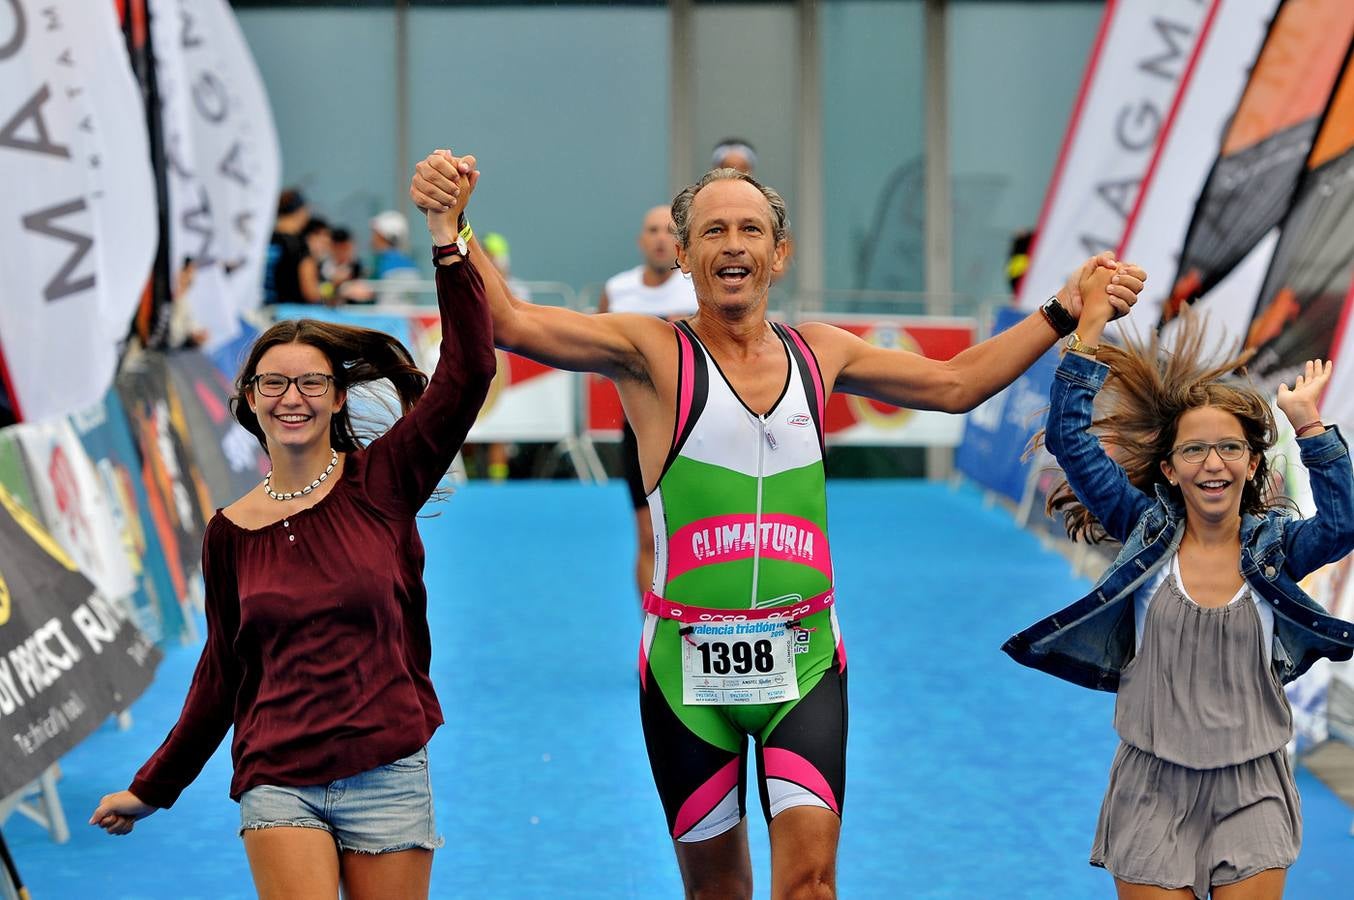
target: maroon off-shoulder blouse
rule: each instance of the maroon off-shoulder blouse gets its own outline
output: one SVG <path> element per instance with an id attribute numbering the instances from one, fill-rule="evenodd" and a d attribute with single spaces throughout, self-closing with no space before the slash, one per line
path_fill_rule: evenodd
<path id="1" fill-rule="evenodd" d="M 481 279 L 470 263 L 437 268 L 436 278 L 442 330 L 439 361 L 426 390 L 412 410 L 366 448 L 347 454 L 338 480 L 321 502 L 256 531 L 238 526 L 218 510 L 206 529 L 203 552 L 207 638 L 178 722 L 129 787 L 140 800 L 158 807 L 171 807 L 234 725 L 232 799 L 258 784 L 319 785 L 392 762 L 422 747 L 444 719 L 429 676 L 430 646 L 423 572 L 425 554 L 414 518 L 450 466 L 482 404 L 495 371 L 492 325 Z"/>

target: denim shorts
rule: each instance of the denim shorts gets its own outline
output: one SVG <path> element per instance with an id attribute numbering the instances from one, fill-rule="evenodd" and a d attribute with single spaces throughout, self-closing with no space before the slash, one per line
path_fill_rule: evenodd
<path id="1" fill-rule="evenodd" d="M 398 761 L 322 785 L 301 787 L 262 785 L 249 789 L 240 797 L 241 817 L 240 835 L 249 830 L 276 827 L 300 827 L 321 829 L 330 832 L 341 852 L 380 854 L 412 849 L 434 850 L 444 844 L 435 832 L 427 753 L 426 747 Z"/>

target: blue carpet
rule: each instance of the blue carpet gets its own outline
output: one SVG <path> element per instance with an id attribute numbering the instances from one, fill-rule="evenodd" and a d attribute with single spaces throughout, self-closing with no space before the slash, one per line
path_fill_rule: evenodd
<path id="1" fill-rule="evenodd" d="M 1101 898 L 1113 895 L 1109 877 L 1085 863 L 1116 737 L 1111 728 L 1112 699 L 1016 666 L 997 649 L 1008 634 L 1076 597 L 1088 585 L 1069 576 L 1067 565 L 971 489 L 913 482 L 834 482 L 830 489 L 831 529 L 851 677 L 849 780 L 840 861 L 840 892 L 844 898 Z M 439 827 L 448 845 L 434 857 L 434 898 L 680 898 L 680 882 L 645 758 L 636 704 L 637 613 L 631 585 L 631 518 L 623 487 L 517 483 L 464 487 L 421 526 L 428 549 L 435 679 L 448 719 L 431 746 Z M 61 790 L 75 836 L 61 847 L 19 816 L 4 831 L 36 900 L 56 898 L 244 898 L 254 895 L 237 829 L 239 808 L 228 799 L 229 761 L 225 745 L 173 810 L 153 815 L 126 838 L 110 838 L 83 823 L 102 793 L 123 787 L 175 720 L 199 650 L 171 650 L 152 689 L 134 707 L 135 726 L 126 733 L 107 726 L 65 758 Z M 1353 814 L 1312 777 L 1301 772 L 1306 835 L 1302 856 L 1290 874 L 1288 896 L 1302 900 L 1354 896 Z M 765 832 L 753 793 L 752 835 L 759 898 L 769 894 Z"/>

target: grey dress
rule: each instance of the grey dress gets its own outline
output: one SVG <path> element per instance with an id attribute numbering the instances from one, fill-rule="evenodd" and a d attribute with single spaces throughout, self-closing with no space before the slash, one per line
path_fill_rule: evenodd
<path id="1" fill-rule="evenodd" d="M 1189 887 L 1200 900 L 1208 897 L 1211 887 L 1237 882 L 1270 868 L 1287 868 L 1296 859 L 1301 841 L 1300 803 L 1285 747 L 1292 734 L 1291 709 L 1267 661 L 1263 626 L 1247 587 L 1225 607 L 1201 608 L 1181 590 L 1174 560 L 1148 607 L 1139 653 L 1123 670 L 1116 703 L 1115 726 L 1122 740 L 1111 769 L 1109 787 L 1101 809 L 1091 860 L 1123 881 L 1169 888 Z"/>

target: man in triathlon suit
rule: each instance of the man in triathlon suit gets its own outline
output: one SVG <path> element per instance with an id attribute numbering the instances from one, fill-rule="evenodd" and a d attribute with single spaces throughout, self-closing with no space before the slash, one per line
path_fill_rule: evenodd
<path id="1" fill-rule="evenodd" d="M 599 301 L 598 313 L 639 313 L 671 320 L 696 313 L 697 307 L 692 281 L 675 267 L 676 254 L 670 209 L 666 206 L 658 206 L 649 210 L 644 217 L 638 243 L 644 262 L 607 280 Z M 627 419 L 624 423 L 620 451 L 624 475 L 635 515 L 637 539 L 636 583 L 641 597 L 651 586 L 654 557 L 654 540 L 651 517 L 639 464 L 638 448 L 634 432 Z"/>
<path id="2" fill-rule="evenodd" d="M 635 432 L 658 544 L 640 654 L 641 712 L 649 755 L 688 897 L 750 898 L 753 882 L 744 817 L 747 738 L 755 740 L 757 784 L 771 839 L 772 897 L 835 896 L 835 869 L 844 787 L 846 659 L 833 603 L 833 572 L 827 538 L 823 460 L 823 408 L 834 389 L 910 408 L 966 412 L 1007 385 L 1064 335 L 1074 332 L 1085 292 L 1108 291 L 1118 313 L 1129 310 L 1146 274 L 1105 254 L 1087 261 L 1044 307 L 1018 324 L 944 362 L 870 344 L 843 330 L 820 323 L 791 328 L 765 319 L 768 287 L 784 263 L 787 213 L 781 196 L 740 172 L 719 168 L 678 194 L 672 206 L 679 265 L 694 283 L 699 312 L 681 323 L 625 313 L 587 316 L 562 308 L 533 306 L 512 297 L 474 244 L 469 257 L 485 279 L 498 345 L 556 367 L 602 373 L 615 381 Z M 450 205 L 455 184 L 473 176 L 469 166 L 444 150 L 419 162 L 409 194 L 423 208 Z"/>

